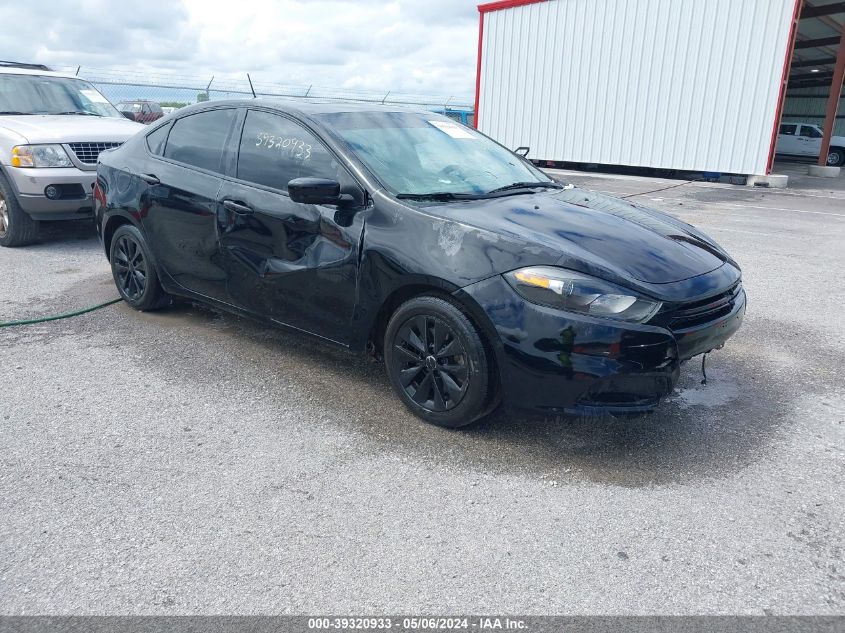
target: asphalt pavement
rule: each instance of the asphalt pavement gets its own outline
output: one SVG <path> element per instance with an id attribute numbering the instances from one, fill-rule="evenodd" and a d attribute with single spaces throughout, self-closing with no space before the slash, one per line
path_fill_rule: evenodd
<path id="1" fill-rule="evenodd" d="M 709 384 L 701 385 L 699 363 L 685 364 L 678 391 L 654 414 L 642 419 L 513 417 L 501 413 L 464 431 L 431 427 L 407 413 L 392 394 L 381 367 L 306 338 L 188 304 L 142 315 L 121 303 L 78 318 L 0 331 L 0 614 L 390 613 L 603 614 L 845 614 L 843 440 L 845 429 L 845 191 L 819 179 L 786 191 L 625 177 L 558 173 L 558 177 L 601 191 L 634 197 L 701 227 L 727 248 L 742 264 L 749 303 L 745 323 L 734 339 L 708 359 Z M 41 244 L 21 249 L 0 249 L 0 321 L 53 314 L 117 297 L 107 264 L 90 224 L 59 223 L 46 227 Z"/>

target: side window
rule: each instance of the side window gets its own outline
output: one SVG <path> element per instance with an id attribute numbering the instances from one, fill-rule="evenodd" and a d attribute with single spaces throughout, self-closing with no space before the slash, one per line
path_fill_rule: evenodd
<path id="1" fill-rule="evenodd" d="M 181 118 L 174 122 L 164 150 L 164 156 L 171 159 L 211 171 L 219 171 L 226 139 L 236 114 L 236 109 L 221 109 L 203 112 Z"/>
<path id="2" fill-rule="evenodd" d="M 251 109 L 247 114 L 240 143 L 237 172 L 239 179 L 285 191 L 290 180 L 302 177 L 318 177 L 339 180 L 340 167 L 334 157 L 318 139 L 302 126 L 282 116 Z"/>
<path id="3" fill-rule="evenodd" d="M 804 125 L 801 129 L 801 136 L 812 138 L 820 138 L 824 135 L 818 131 L 815 127 Z"/>
<path id="4" fill-rule="evenodd" d="M 782 124 L 780 127 L 780 135 L 795 135 L 797 127 L 796 125 Z"/>
<path id="5" fill-rule="evenodd" d="M 146 142 L 150 152 L 161 157 L 164 153 L 165 145 L 171 125 L 168 124 L 160 127 L 146 135 Z"/>

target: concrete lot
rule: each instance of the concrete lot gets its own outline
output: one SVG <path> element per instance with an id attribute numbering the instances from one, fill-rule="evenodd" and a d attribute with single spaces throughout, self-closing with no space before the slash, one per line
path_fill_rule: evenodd
<path id="1" fill-rule="evenodd" d="M 462 432 L 429 427 L 406 413 L 391 394 L 381 368 L 290 334 L 187 305 L 142 315 L 121 304 L 72 320 L 0 331 L 0 613 L 446 613 L 845 614 L 843 543 L 845 399 L 845 186 L 811 179 L 787 191 L 579 174 L 562 178 L 602 191 L 626 195 L 672 187 L 635 198 L 704 228 L 742 263 L 750 307 L 745 324 L 734 340 L 708 360 L 709 384 L 701 387 L 698 363 L 686 364 L 679 390 L 655 415 L 644 419 L 517 419 L 501 415 Z M 41 244 L 21 250 L 0 249 L 0 321 L 61 311 L 116 297 L 105 259 L 89 226 L 63 223 L 49 227 Z"/>

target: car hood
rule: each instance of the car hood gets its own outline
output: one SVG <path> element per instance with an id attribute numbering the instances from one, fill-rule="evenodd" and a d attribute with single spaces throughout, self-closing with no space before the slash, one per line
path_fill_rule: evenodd
<path id="1" fill-rule="evenodd" d="M 24 115 L 20 116 L 0 116 L 0 127 L 5 128 L 24 137 L 28 143 L 110 142 L 122 142 L 146 127 L 141 124 L 130 121 L 124 117 L 119 118 L 69 115 Z"/>
<path id="2" fill-rule="evenodd" d="M 526 247 L 541 246 L 560 257 L 550 263 L 610 279 L 633 280 L 647 284 L 670 284 L 711 272 L 727 262 L 735 264 L 725 252 L 709 238 L 693 227 L 662 213 L 619 199 L 576 188 L 526 195 L 507 196 L 428 207 L 427 212 L 495 233 L 523 243 Z"/>

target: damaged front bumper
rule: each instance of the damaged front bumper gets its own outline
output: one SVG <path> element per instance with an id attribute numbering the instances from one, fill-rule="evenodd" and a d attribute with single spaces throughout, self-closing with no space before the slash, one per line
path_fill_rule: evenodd
<path id="1" fill-rule="evenodd" d="M 674 390 L 683 361 L 719 347 L 739 329 L 745 312 L 745 294 L 740 285 L 730 303 L 715 319 L 695 322 L 687 327 L 672 328 L 671 313 L 661 325 L 630 323 L 570 314 L 527 302 L 500 277 L 494 277 L 463 289 L 484 311 L 495 333 L 494 345 L 504 405 L 516 408 L 585 415 L 646 413 L 654 409 L 662 399 Z"/>

